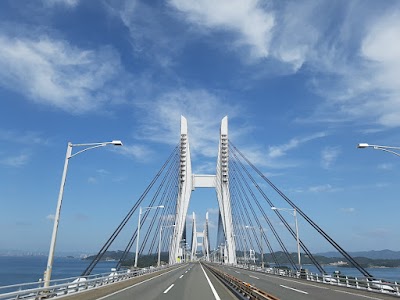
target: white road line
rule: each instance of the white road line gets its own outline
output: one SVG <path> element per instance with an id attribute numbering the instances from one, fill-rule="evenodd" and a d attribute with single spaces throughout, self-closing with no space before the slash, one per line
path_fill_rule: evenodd
<path id="1" fill-rule="evenodd" d="M 182 275 L 178 278 L 180 279 L 185 275 Z"/>
<path id="2" fill-rule="evenodd" d="M 133 287 L 137 286 L 154 279 L 160 277 L 173 271 L 179 269 L 183 267 L 180 267 L 176 269 L 173 269 L 164 273 L 158 275 L 148 279 L 142 281 L 138 283 L 132 285 L 123 289 L 117 291 L 102 297 L 101 297 L 96 300 L 103 300 L 109 297 L 117 294 L 124 291 L 132 288 Z"/>
<path id="3" fill-rule="evenodd" d="M 211 289 L 216 300 L 221 300 L 221 299 L 215 289 L 209 278 L 206 273 L 201 263 L 200 265 L 206 278 Z"/>
<path id="4" fill-rule="evenodd" d="M 184 272 L 187 273 L 189 271 Z"/>
<path id="5" fill-rule="evenodd" d="M 236 271 L 235 272 L 239 274 L 241 273 L 237 271 Z"/>
<path id="6" fill-rule="evenodd" d="M 350 292 L 338 290 L 332 289 L 334 291 L 338 292 L 352 295 L 361 297 L 369 299 L 378 300 L 382 300 L 382 298 L 377 298 L 364 295 L 352 293 Z"/>
<path id="7" fill-rule="evenodd" d="M 172 285 L 170 286 L 163 292 L 164 294 L 168 293 L 170 289 L 173 289 L 171 288 L 175 285 L 174 284 L 170 284 Z"/>
<path id="8" fill-rule="evenodd" d="M 300 290 L 290 287 L 282 285 L 280 285 L 281 287 L 295 291 L 300 293 L 307 294 L 309 293 L 301 290 Z"/>
<path id="9" fill-rule="evenodd" d="M 249 275 L 249 277 L 257 279 L 259 279 L 259 278 L 255 276 Z"/>
<path id="10" fill-rule="evenodd" d="M 313 284 L 306 283 L 293 280 L 280 277 L 279 279 L 285 281 L 292 282 L 298 284 L 309 286 L 310 286 L 321 289 L 329 290 L 332 288 L 320 286 Z M 272 277 L 276 278 L 276 276 L 271 275 L 267 274 L 263 274 L 267 277 Z"/>

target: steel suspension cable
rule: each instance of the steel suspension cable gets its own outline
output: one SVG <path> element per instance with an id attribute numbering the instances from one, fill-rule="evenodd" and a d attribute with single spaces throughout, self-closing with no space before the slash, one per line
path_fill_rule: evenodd
<path id="1" fill-rule="evenodd" d="M 251 180 L 259 192 L 261 194 L 271 207 L 274 207 L 274 205 L 267 195 L 264 192 L 257 183 L 253 177 L 249 172 L 244 166 L 239 159 L 238 160 L 249 179 Z M 321 273 L 325 273 L 324 269 L 322 267 L 314 257 L 310 251 L 308 249 L 301 239 L 299 239 L 299 243 L 302 248 L 316 267 L 318 268 Z M 297 240 L 297 236 L 293 229 L 291 227 L 287 222 L 285 218 L 282 216 L 278 210 L 275 210 L 275 212 L 281 221 L 285 226 L 294 239 Z M 234 152 L 234 156 L 236 155 Z"/>
<path id="2" fill-rule="evenodd" d="M 280 190 L 267 178 L 245 157 L 243 153 L 239 150 L 230 142 L 233 148 L 239 153 L 252 169 L 280 195 L 292 208 L 296 209 L 297 212 L 315 229 L 337 250 L 360 271 L 360 273 L 367 277 L 374 277 L 358 263 L 339 245 L 326 233 L 313 221 Z"/>
<path id="3" fill-rule="evenodd" d="M 94 268 L 100 260 L 116 238 L 122 230 L 133 214 L 140 205 L 152 187 L 158 179 L 174 155 L 177 151 L 179 145 L 177 145 L 159 171 L 145 190 L 138 200 L 131 209 L 118 226 L 111 236 L 99 251 L 96 256 L 81 275 L 82 277 L 90 275 Z"/>
<path id="4" fill-rule="evenodd" d="M 291 264 L 294 269 L 296 270 L 298 269 L 283 242 L 279 236 L 264 210 L 263 209 L 254 193 L 247 182 L 244 178 L 244 176 L 240 170 L 241 169 L 237 168 L 238 172 L 241 176 L 242 177 L 242 181 L 246 186 L 249 193 L 264 217 L 264 218 L 267 222 L 270 228 L 281 247 L 284 253 L 288 260 Z M 237 157 L 236 153 L 235 153 L 231 151 L 231 152 L 235 158 L 235 162 L 238 162 L 241 167 L 246 173 L 248 172 L 244 166 Z M 253 182 L 253 185 L 254 183 L 257 187 L 257 184 Z"/>
<path id="5" fill-rule="evenodd" d="M 234 159 L 233 161 L 232 159 L 232 166 L 235 173 L 235 174 L 239 175 L 239 179 L 238 176 L 235 176 L 234 179 L 237 184 L 240 188 L 249 206 L 253 216 L 256 221 L 259 228 L 262 228 L 261 222 L 259 220 L 256 215 L 255 211 L 247 194 L 245 191 L 242 181 L 246 184 L 247 189 L 251 191 L 249 186 L 245 180 L 245 179 L 239 168 L 238 169 L 237 164 Z M 265 232 L 263 232 L 262 236 L 263 236 L 266 242 L 267 246 L 276 265 L 279 265 L 275 253 L 272 248 L 269 241 L 266 236 Z M 259 209 L 266 215 L 265 213 L 259 205 Z"/>
<path id="6" fill-rule="evenodd" d="M 169 176 L 172 171 L 173 167 L 177 165 L 172 163 L 166 173 L 155 195 L 154 194 L 154 199 L 157 199 L 166 183 L 167 181 L 167 187 L 164 189 L 158 204 L 158 206 L 160 206 L 164 203 L 165 199 L 165 196 L 167 192 L 167 188 L 171 188 L 171 182 L 173 178 Z M 142 253 L 150 235 L 155 224 L 155 222 L 151 222 L 151 223 L 146 233 L 143 241 L 140 248 L 139 255 Z M 153 219 L 158 217 L 159 213 L 160 215 L 160 210 L 156 210 L 154 214 Z"/>

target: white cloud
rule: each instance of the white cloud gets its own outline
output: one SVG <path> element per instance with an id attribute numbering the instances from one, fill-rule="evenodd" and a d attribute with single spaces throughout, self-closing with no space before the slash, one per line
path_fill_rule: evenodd
<path id="1" fill-rule="evenodd" d="M 124 146 L 119 148 L 117 149 L 119 150 L 113 150 L 127 157 L 132 158 L 138 160 L 145 160 L 150 159 L 150 158 L 154 153 L 155 152 L 148 147 L 143 145 L 128 145 L 124 144 Z"/>
<path id="2" fill-rule="evenodd" d="M 2 140 L 8 142 L 31 145 L 32 144 L 40 144 L 42 145 L 47 143 L 47 142 L 43 137 L 42 138 L 40 133 L 36 132 L 30 131 L 21 132 L 16 130 L 10 130 L 0 129 L 0 140 Z"/>
<path id="3" fill-rule="evenodd" d="M 28 163 L 29 159 L 30 159 L 30 155 L 21 153 L 23 154 L 21 154 L 13 156 L 5 157 L 0 160 L 0 164 L 11 167 L 20 167 Z"/>
<path id="4" fill-rule="evenodd" d="M 97 179 L 94 177 L 89 177 L 88 179 L 88 183 L 92 184 L 96 184 L 97 183 Z"/>
<path id="5" fill-rule="evenodd" d="M 327 147 L 323 149 L 321 153 L 321 164 L 323 168 L 327 169 L 331 167 L 334 162 L 335 162 L 341 151 L 340 152 L 340 148 L 336 147 Z"/>
<path id="6" fill-rule="evenodd" d="M 294 149 L 298 147 L 307 142 L 311 141 L 315 139 L 321 138 L 326 136 L 326 133 L 322 132 L 320 132 L 309 136 L 301 138 L 295 138 L 291 139 L 288 143 L 280 145 L 274 146 L 270 146 L 268 150 L 268 156 L 271 158 L 276 158 L 281 157 L 285 155 L 287 151 Z"/>
<path id="7" fill-rule="evenodd" d="M 50 214 L 46 216 L 46 219 L 52 221 L 54 221 L 55 217 L 55 215 L 51 214 Z"/>
<path id="8" fill-rule="evenodd" d="M 191 23 L 206 29 L 233 32 L 236 36 L 233 45 L 240 48 L 245 47 L 250 49 L 251 56 L 256 58 L 267 57 L 269 54 L 269 47 L 272 31 L 275 21 L 273 14 L 267 11 L 262 8 L 262 2 L 257 0 L 222 0 L 218 1 L 208 0 L 170 0 L 169 3 L 176 9 Z"/>
<path id="9" fill-rule="evenodd" d="M 387 163 L 381 163 L 383 164 L 379 164 L 377 168 L 381 170 L 392 170 L 393 168 L 393 164 Z"/>
<path id="10" fill-rule="evenodd" d="M 208 208 L 207 211 L 208 212 L 211 214 L 215 214 L 218 215 L 220 210 L 219 209 L 218 207 L 214 208 Z"/>
<path id="11" fill-rule="evenodd" d="M 172 145 L 176 145 L 179 140 L 180 124 L 179 120 L 182 114 L 187 119 L 190 148 L 192 155 L 200 154 L 206 157 L 216 157 L 218 147 L 219 129 L 222 118 L 227 114 L 232 120 L 238 113 L 238 108 L 234 105 L 225 102 L 217 96 L 205 90 L 196 90 L 180 89 L 160 95 L 153 103 L 145 103 L 141 106 L 148 115 L 142 119 L 141 133 L 140 138 L 168 144 Z"/>
<path id="12" fill-rule="evenodd" d="M 354 213 L 355 212 L 355 208 L 342 208 L 341 210 L 346 213 Z"/>
<path id="13" fill-rule="evenodd" d="M 48 6 L 60 5 L 64 5 L 70 7 L 76 7 L 79 2 L 79 0 L 42 0 L 43 3 Z"/>
<path id="14" fill-rule="evenodd" d="M 120 100 L 120 93 L 117 88 L 117 76 L 121 75 L 121 67 L 119 58 L 111 48 L 102 48 L 94 51 L 81 49 L 72 46 L 65 41 L 52 39 L 46 36 L 41 36 L 33 38 L 25 37 L 12 38 L 0 33 L 0 79 L 0 85 L 23 95 L 37 103 L 48 105 L 70 112 L 78 114 L 98 109 L 111 102 Z"/>
<path id="15" fill-rule="evenodd" d="M 309 187 L 308 191 L 310 192 L 317 193 L 332 191 L 333 189 L 331 185 L 329 184 L 323 184 L 325 185 L 321 185 Z"/>

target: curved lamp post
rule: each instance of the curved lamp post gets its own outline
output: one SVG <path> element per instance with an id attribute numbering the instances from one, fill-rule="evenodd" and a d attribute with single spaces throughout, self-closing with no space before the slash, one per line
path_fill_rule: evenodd
<path id="1" fill-rule="evenodd" d="M 393 151 L 394 150 L 400 150 L 400 147 L 387 146 L 377 145 L 371 145 L 367 143 L 359 143 L 357 146 L 357 148 L 372 148 L 376 150 L 380 150 L 391 153 L 397 156 L 400 156 L 400 153 Z"/>
<path id="2" fill-rule="evenodd" d="M 134 265 L 135 269 L 137 267 L 138 257 L 139 240 L 140 234 L 141 221 L 141 217 L 142 213 L 149 210 L 153 209 L 164 208 L 164 207 L 162 204 L 161 206 L 147 207 L 143 207 L 145 208 L 140 207 L 139 212 L 138 222 L 138 226 L 136 242 L 135 262 Z M 143 210 L 144 208 L 144 211 Z"/>
<path id="3" fill-rule="evenodd" d="M 285 208 L 281 208 L 271 207 L 272 210 L 277 210 L 286 211 L 293 215 L 295 220 L 296 236 L 297 246 L 298 258 L 298 262 L 299 268 L 301 271 L 301 262 L 300 247 L 299 232 L 298 228 L 297 215 L 296 209 Z"/>
<path id="4" fill-rule="evenodd" d="M 162 231 L 163 228 L 175 227 L 175 223 L 174 225 L 165 226 L 161 226 L 160 229 L 159 242 L 158 257 L 158 261 L 157 266 L 160 267 L 160 263 L 161 247 Z"/>
<path id="5" fill-rule="evenodd" d="M 110 142 L 91 143 L 81 144 L 73 144 L 70 142 L 68 142 L 65 161 L 64 166 L 58 199 L 52 235 L 47 265 L 46 269 L 44 273 L 44 287 L 49 287 L 50 283 L 53 262 L 54 260 L 54 254 L 59 223 L 64 189 L 68 167 L 69 159 L 83 152 L 96 148 L 107 146 L 107 145 L 122 146 L 122 142 L 119 140 L 114 140 Z M 73 154 L 72 153 L 72 147 L 87 147 Z"/>

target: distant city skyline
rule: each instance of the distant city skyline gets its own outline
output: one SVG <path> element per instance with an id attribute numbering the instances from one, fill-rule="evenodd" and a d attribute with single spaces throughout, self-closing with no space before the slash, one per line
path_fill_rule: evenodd
<path id="1" fill-rule="evenodd" d="M 96 1 L 64 0 L 16 1 L 0 1 L 0 229 L 0 245 L 6 249 L 46 252 L 49 246 L 67 142 L 84 143 L 122 140 L 124 147 L 106 147 L 71 158 L 66 183 L 56 252 L 96 253 L 140 196 L 178 142 L 181 114 L 187 118 L 194 174 L 211 174 L 215 172 L 220 121 L 226 115 L 229 120 L 229 138 L 261 171 L 346 251 L 389 249 L 400 252 L 400 203 L 399 198 L 400 158 L 390 154 L 356 147 L 360 143 L 400 146 L 400 1 L 283 1 L 236 0 Z M 214 191 L 197 190 L 193 193 L 188 213 L 196 212 L 199 228 L 203 226 L 206 212 L 210 211 L 210 228 L 216 233 L 218 207 Z M 298 218 L 301 237 L 313 253 L 333 250 L 329 244 L 317 241 L 304 220 Z M 110 250 L 124 249 L 139 217 L 137 212 L 124 232 Z M 296 251 L 296 243 L 284 235 L 289 251 Z M 272 218 L 278 230 L 285 232 L 278 219 Z M 216 237 L 211 236 L 214 249 Z"/>

